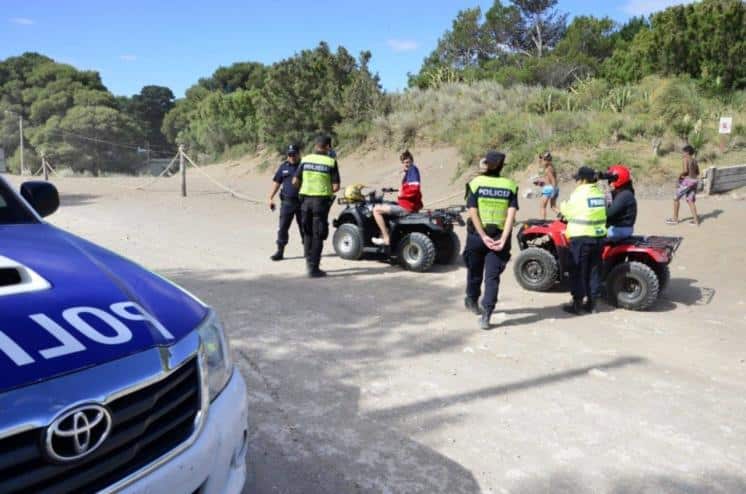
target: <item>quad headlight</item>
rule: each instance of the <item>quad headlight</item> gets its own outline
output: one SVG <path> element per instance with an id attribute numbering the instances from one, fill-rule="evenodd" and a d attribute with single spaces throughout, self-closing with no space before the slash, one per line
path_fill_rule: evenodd
<path id="1" fill-rule="evenodd" d="M 211 402 L 220 394 L 227 384 L 231 376 L 233 368 L 233 363 L 231 359 L 229 343 L 222 326 L 216 314 L 212 310 L 206 319 L 197 330 L 201 341 L 202 350 L 204 353 L 207 371 L 207 379 L 209 399 Z"/>

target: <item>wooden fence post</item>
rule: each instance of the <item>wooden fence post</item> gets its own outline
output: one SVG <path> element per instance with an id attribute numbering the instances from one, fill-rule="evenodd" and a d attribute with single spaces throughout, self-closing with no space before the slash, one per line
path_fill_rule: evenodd
<path id="1" fill-rule="evenodd" d="M 715 181 L 716 167 L 708 167 L 705 173 L 704 188 L 704 192 L 707 196 L 711 194 L 714 182 Z"/>
<path id="2" fill-rule="evenodd" d="M 181 179 L 181 192 L 183 197 L 187 197 L 186 180 L 186 168 L 185 164 L 184 157 L 183 145 L 179 145 L 179 159 Z"/>
<path id="3" fill-rule="evenodd" d="M 42 166 L 44 178 L 45 182 L 49 180 L 49 171 L 47 165 L 46 159 L 44 153 L 42 153 L 41 156 Z"/>

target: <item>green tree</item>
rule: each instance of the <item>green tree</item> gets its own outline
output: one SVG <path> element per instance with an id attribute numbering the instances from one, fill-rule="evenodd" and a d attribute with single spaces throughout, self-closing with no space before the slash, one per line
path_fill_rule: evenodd
<path id="1" fill-rule="evenodd" d="M 219 67 L 210 78 L 200 79 L 198 84 L 206 88 L 211 91 L 220 91 L 226 93 L 230 93 L 242 89 L 248 89 L 259 88 L 263 85 L 267 70 L 266 66 L 260 63 L 254 62 L 239 62 L 227 67 Z"/>
<path id="2" fill-rule="evenodd" d="M 510 47 L 529 55 L 541 57 L 558 43 L 563 36 L 566 28 L 567 14 L 558 12 L 555 8 L 559 0 L 512 0 L 513 5 L 517 8 L 520 15 L 520 21 L 516 26 L 515 31 L 510 34 Z"/>
<path id="3" fill-rule="evenodd" d="M 89 170 L 96 174 L 108 170 L 117 170 L 131 172 L 139 168 L 141 162 L 136 155 L 137 144 L 143 137 L 140 128 L 134 120 L 116 109 L 104 106 L 76 106 L 67 111 L 64 117 L 54 116 L 49 119 L 42 128 L 36 129 L 30 138 L 37 153 L 43 153 L 54 161 L 63 163 L 78 171 Z"/>
<path id="4" fill-rule="evenodd" d="M 158 148 L 166 148 L 169 144 L 166 137 L 161 130 L 165 116 L 174 106 L 174 95 L 170 88 L 156 85 L 149 85 L 143 87 L 139 93 L 128 99 L 120 100 L 120 108 L 139 123 L 144 131 L 147 142 L 152 146 Z"/>
<path id="5" fill-rule="evenodd" d="M 295 56 L 274 64 L 270 69 L 264 85 L 258 92 L 258 107 L 262 141 L 279 150 L 289 142 L 307 143 L 319 132 L 332 133 L 336 124 L 341 121 L 344 110 L 344 97 L 346 88 L 353 82 L 360 69 L 356 61 L 344 47 L 339 47 L 336 53 L 331 52 L 328 45 L 322 41 L 314 50 L 304 50 Z"/>
<path id="6" fill-rule="evenodd" d="M 553 54 L 567 62 L 575 65 L 578 69 L 587 68 L 589 72 L 596 73 L 601 63 L 607 58 L 611 56 L 615 47 L 615 23 L 609 18 L 597 18 L 589 16 L 580 16 L 573 19 L 564 36 L 557 45 Z"/>

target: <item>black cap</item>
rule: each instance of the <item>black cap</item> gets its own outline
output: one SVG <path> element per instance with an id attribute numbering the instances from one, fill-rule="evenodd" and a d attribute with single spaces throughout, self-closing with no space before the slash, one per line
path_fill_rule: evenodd
<path id="1" fill-rule="evenodd" d="M 295 154 L 299 154 L 299 150 L 297 145 L 295 144 L 289 144 L 287 148 L 287 153 L 288 155 Z"/>
<path id="2" fill-rule="evenodd" d="M 318 135 L 315 140 L 315 144 L 321 146 L 331 146 L 332 144 L 332 140 L 330 136 L 326 135 Z"/>
<path id="3" fill-rule="evenodd" d="M 489 150 L 485 155 L 483 159 L 484 163 L 489 165 L 498 166 L 503 164 L 506 156 L 502 153 L 494 150 Z"/>
<path id="4" fill-rule="evenodd" d="M 549 151 L 545 151 L 539 155 L 539 158 L 548 161 L 552 161 L 552 159 L 553 159 L 551 154 Z"/>
<path id="5" fill-rule="evenodd" d="M 573 177 L 576 180 L 597 181 L 598 178 L 595 170 L 587 166 L 581 166 Z"/>

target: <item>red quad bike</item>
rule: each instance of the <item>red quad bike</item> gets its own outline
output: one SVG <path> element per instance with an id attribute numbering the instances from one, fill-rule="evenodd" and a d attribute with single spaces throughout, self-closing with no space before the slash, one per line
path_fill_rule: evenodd
<path id="1" fill-rule="evenodd" d="M 624 240 L 605 244 L 602 251 L 601 279 L 604 283 L 609 304 L 622 308 L 641 311 L 651 307 L 665 288 L 670 278 L 669 263 L 682 241 L 682 237 L 646 236 L 633 236 Z M 521 251 L 514 261 L 514 273 L 520 285 L 525 289 L 533 291 L 547 291 L 568 277 L 569 243 L 565 235 L 566 223 L 560 220 L 549 221 L 528 220 L 517 230 L 517 238 Z"/>

